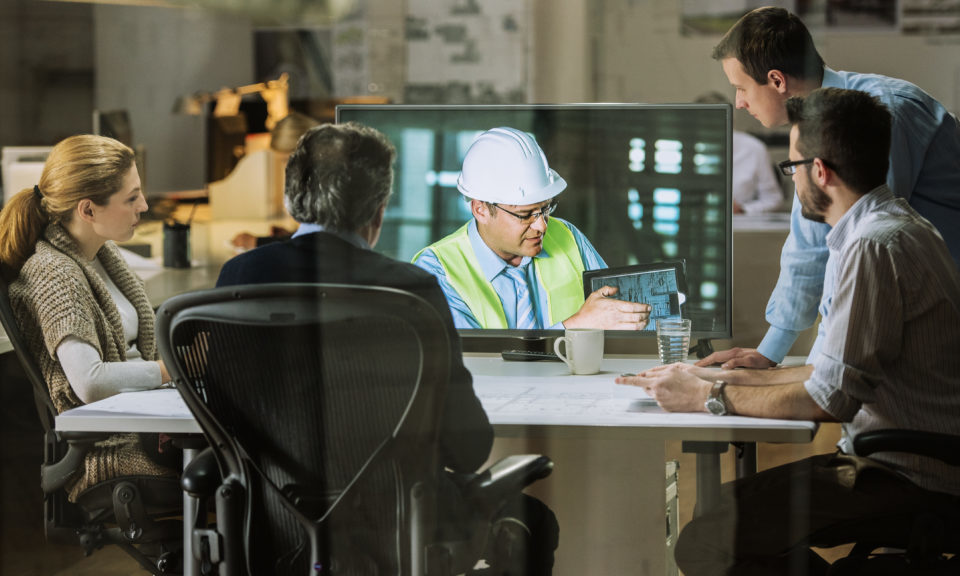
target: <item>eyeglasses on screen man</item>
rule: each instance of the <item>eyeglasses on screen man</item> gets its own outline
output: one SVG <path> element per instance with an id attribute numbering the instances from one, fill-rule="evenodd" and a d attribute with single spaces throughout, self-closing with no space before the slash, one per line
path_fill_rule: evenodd
<path id="1" fill-rule="evenodd" d="M 532 224 L 542 217 L 546 220 L 557 208 L 560 201 L 554 201 L 549 204 L 538 211 L 525 214 L 519 214 L 506 209 L 499 205 L 494 203 L 492 205 L 502 211 L 515 217 L 523 224 L 528 225 Z"/>

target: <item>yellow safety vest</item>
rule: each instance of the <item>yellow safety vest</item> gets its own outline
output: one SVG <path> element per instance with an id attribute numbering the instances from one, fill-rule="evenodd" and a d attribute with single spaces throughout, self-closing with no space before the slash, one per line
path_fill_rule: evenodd
<path id="1" fill-rule="evenodd" d="M 550 257 L 533 258 L 533 265 L 539 283 L 544 287 L 548 301 L 549 327 L 568 318 L 578 311 L 584 302 L 582 275 L 585 267 L 572 231 L 560 221 L 552 220 L 543 237 L 543 249 Z M 468 233 L 469 222 L 453 233 L 428 247 L 433 251 L 446 274 L 447 281 L 459 294 L 482 327 L 490 329 L 509 329 L 500 299 L 492 285 L 485 277 L 471 245 Z M 412 260 L 419 258 L 422 249 Z"/>

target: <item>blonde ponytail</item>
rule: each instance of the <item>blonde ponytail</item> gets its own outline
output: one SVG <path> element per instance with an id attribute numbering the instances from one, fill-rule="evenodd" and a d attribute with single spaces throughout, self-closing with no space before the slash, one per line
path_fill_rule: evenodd
<path id="1" fill-rule="evenodd" d="M 28 188 L 21 191 L 12 197 L 0 211 L 0 264 L 12 272 L 17 273 L 29 257 L 33 254 L 37 240 L 43 232 L 50 221 L 42 205 L 42 196 L 36 192 L 37 188 Z"/>

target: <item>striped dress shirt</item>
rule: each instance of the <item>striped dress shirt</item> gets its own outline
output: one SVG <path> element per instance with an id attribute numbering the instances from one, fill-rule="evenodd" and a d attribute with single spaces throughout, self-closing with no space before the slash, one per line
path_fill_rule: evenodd
<path id="1" fill-rule="evenodd" d="M 936 229 L 884 185 L 862 196 L 838 222 L 826 237 L 834 290 L 825 326 L 823 345 L 813 362 L 814 372 L 804 386 L 820 407 L 844 423 L 839 448 L 852 455 L 852 437 L 865 431 L 890 428 L 960 434 L 960 275 L 946 246 Z M 896 453 L 882 453 L 872 456 L 899 471 L 924 488 L 960 495 L 960 470 L 928 458 Z"/>

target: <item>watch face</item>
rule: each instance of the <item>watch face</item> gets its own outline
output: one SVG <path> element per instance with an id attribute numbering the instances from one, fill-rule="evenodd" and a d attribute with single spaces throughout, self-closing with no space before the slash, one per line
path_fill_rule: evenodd
<path id="1" fill-rule="evenodd" d="M 705 406 L 710 413 L 714 415 L 725 415 L 727 411 L 725 405 L 721 399 L 715 398 L 710 398 L 706 401 Z"/>

